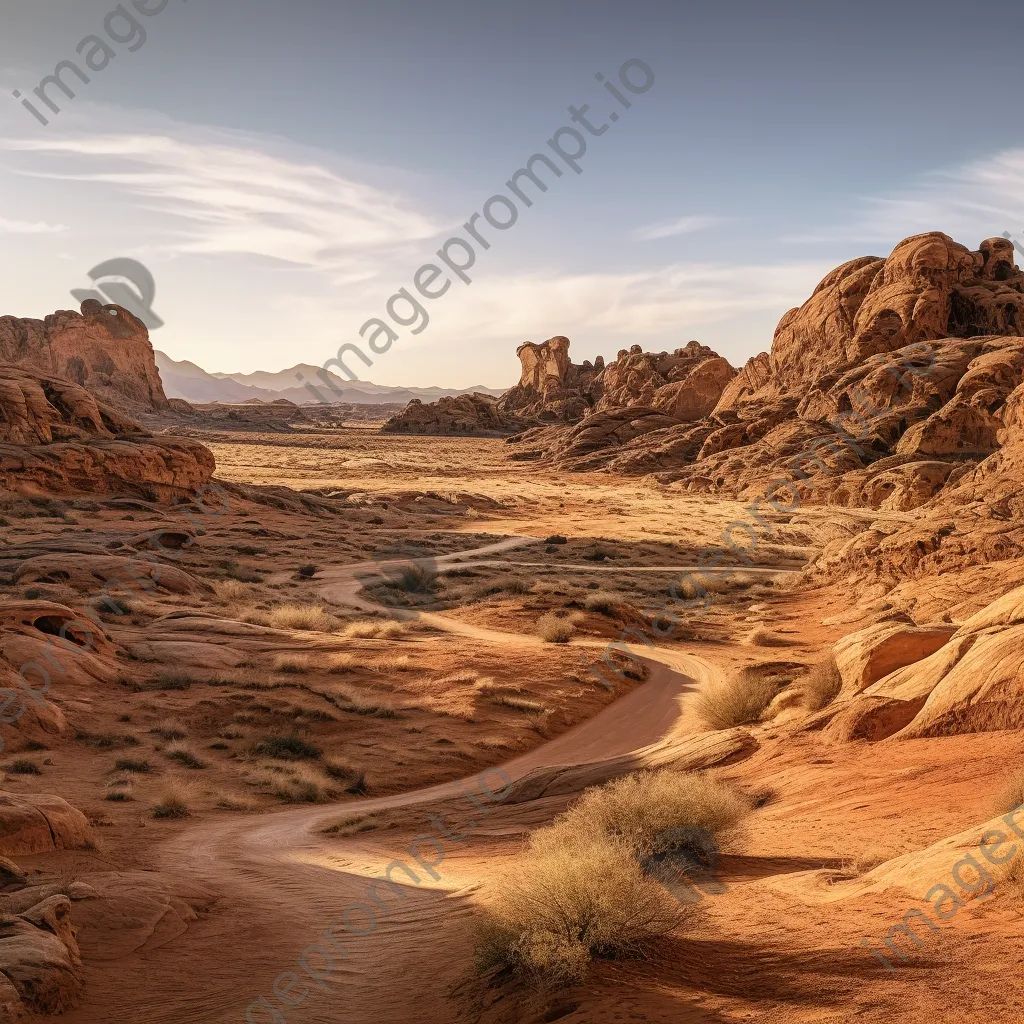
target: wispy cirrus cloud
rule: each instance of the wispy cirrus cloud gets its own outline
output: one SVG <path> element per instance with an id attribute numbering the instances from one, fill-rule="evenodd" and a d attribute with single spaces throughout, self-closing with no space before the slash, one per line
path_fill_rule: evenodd
<path id="1" fill-rule="evenodd" d="M 637 241 L 650 241 L 699 232 L 718 225 L 725 222 L 727 218 L 707 215 L 687 215 L 672 221 L 650 225 L 637 229 L 633 234 L 633 239 Z"/>
<path id="2" fill-rule="evenodd" d="M 32 177 L 107 184 L 135 200 L 136 207 L 168 218 L 162 248 L 171 253 L 255 255 L 318 269 L 353 269 L 365 255 L 430 237 L 442 229 L 440 224 L 399 195 L 335 171 L 324 161 L 275 153 L 270 141 L 209 129 L 199 136 L 126 132 L 50 138 L 0 140 L 1 148 L 32 156 L 17 172 Z"/>
<path id="3" fill-rule="evenodd" d="M 16 219 L 11 219 L 0 216 L 0 233 L 35 235 L 56 234 L 69 230 L 68 225 L 58 224 L 52 224 L 42 221 L 28 221 Z"/>
<path id="4" fill-rule="evenodd" d="M 1024 149 L 1014 148 L 957 166 L 932 171 L 906 187 L 885 195 L 863 198 L 854 206 L 852 214 L 844 220 L 814 232 L 783 236 L 782 241 L 792 243 L 853 242 L 883 248 L 913 234 L 939 230 L 972 247 L 985 238 L 1001 235 L 1003 231 L 1020 232 L 1024 227 Z"/>

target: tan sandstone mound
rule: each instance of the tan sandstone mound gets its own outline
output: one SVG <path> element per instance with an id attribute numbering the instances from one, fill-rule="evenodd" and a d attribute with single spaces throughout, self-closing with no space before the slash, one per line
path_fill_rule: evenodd
<path id="1" fill-rule="evenodd" d="M 22 366 L 0 363 L 0 488 L 27 494 L 57 494 L 90 493 L 134 495 L 162 500 L 193 494 L 208 481 L 215 467 L 212 454 L 201 444 L 184 439 L 152 436 L 139 425 L 71 380 Z"/>
<path id="2" fill-rule="evenodd" d="M 73 381 L 108 402 L 142 411 L 166 409 L 167 403 L 146 326 L 128 310 L 116 305 L 101 305 L 95 298 L 83 302 L 80 313 L 62 309 L 41 320 L 0 316 L 0 361 L 17 364 Z"/>

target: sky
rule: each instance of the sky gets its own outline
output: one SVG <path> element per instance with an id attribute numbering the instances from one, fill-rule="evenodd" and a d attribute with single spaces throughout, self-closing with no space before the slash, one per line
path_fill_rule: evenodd
<path id="1" fill-rule="evenodd" d="M 769 346 L 779 317 L 805 300 L 830 268 L 860 255 L 887 255 L 900 239 L 923 230 L 942 230 L 970 247 L 1007 230 L 1024 243 L 1024 123 L 1016 96 L 1024 37 L 1015 31 L 1020 5 L 991 0 L 981 14 L 958 2 L 705 4 L 648 0 L 519 0 L 511 4 L 437 0 L 429 4 L 380 0 L 137 0 L 119 6 L 108 0 L 0 0 L 0 313 L 37 318 L 76 305 L 70 290 L 88 288 L 91 267 L 119 256 L 141 261 L 155 280 L 156 348 L 215 372 L 276 371 L 300 362 L 324 364 L 346 343 L 358 343 L 373 365 L 346 361 L 361 378 L 389 385 L 507 387 L 518 379 L 517 344 L 566 334 L 575 362 L 636 344 L 660 352 L 698 338 L 738 365 Z M 489 248 L 476 243 L 468 284 L 435 255 L 487 202 L 535 152 L 547 155 L 562 176 L 536 165 L 550 187 L 543 194 L 528 181 L 507 228 L 475 221 Z M 64 70 L 75 99 L 49 87 L 56 114 L 32 92 L 64 60 L 77 61 L 89 83 Z M 386 350 L 373 353 L 358 331 L 372 318 L 382 318 L 397 335 Z M 428 300 L 416 291 L 415 272 L 430 262 L 444 270 L 444 293 Z M 566 160 L 548 144 L 563 127 L 579 132 L 587 151 L 570 165 L 574 136 L 556 136 Z M 429 322 L 403 299 L 388 302 L 401 288 L 417 299 Z M 45 126 L 20 104 L 25 98 L 49 118 Z M 498 221 L 512 215 L 500 201 L 488 207 Z M 571 118 L 584 105 L 593 134 Z"/>

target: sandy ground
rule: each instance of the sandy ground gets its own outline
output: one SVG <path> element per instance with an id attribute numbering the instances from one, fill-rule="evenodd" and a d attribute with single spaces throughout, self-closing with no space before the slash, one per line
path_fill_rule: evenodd
<path id="1" fill-rule="evenodd" d="M 151 885 L 175 896 L 177 909 L 148 915 L 126 897 L 75 905 L 88 975 L 85 999 L 69 1022 L 555 1021 L 816 1022 L 1020 1019 L 1024 902 L 1000 888 L 925 935 L 892 972 L 870 953 L 924 894 L 920 879 L 861 892 L 845 883 L 873 864 L 919 850 L 991 818 L 994 796 L 1024 754 L 1024 739 L 1016 732 L 833 747 L 816 732 L 767 724 L 751 729 L 752 752 L 713 769 L 716 775 L 767 797 L 722 859 L 720 893 L 704 895 L 693 927 L 669 939 L 654 961 L 596 964 L 586 985 L 554 993 L 485 987 L 471 968 L 476 901 L 491 880 L 513 871 L 525 834 L 564 809 L 571 792 L 522 803 L 505 802 L 512 781 L 546 766 L 597 765 L 619 756 L 643 765 L 653 750 L 701 739 L 691 704 L 699 685 L 735 667 L 770 660 L 806 666 L 855 624 L 848 592 L 798 587 L 796 571 L 831 534 L 829 511 L 772 518 L 770 533 L 729 568 L 706 613 L 642 649 L 645 675 L 604 690 L 588 669 L 633 620 L 588 610 L 586 594 L 611 589 L 639 612 L 667 600 L 669 585 L 745 514 L 743 503 L 696 498 L 605 476 L 550 478 L 509 462 L 501 440 L 386 437 L 359 428 L 328 435 L 209 437 L 223 479 L 334 493 L 347 511 L 327 518 L 242 502 L 191 550 L 181 566 L 205 579 L 252 588 L 243 596 L 159 597 L 110 623 L 121 642 L 151 643 L 184 621 L 178 636 L 244 653 L 232 669 L 197 668 L 187 690 L 154 690 L 145 679 L 161 666 L 140 663 L 141 690 L 93 695 L 74 723 L 93 732 L 134 729 L 162 777 L 189 778 L 196 790 L 188 819 L 155 821 L 145 809 L 153 781 L 140 778 L 134 803 L 99 802 L 115 756 L 78 741 L 53 749 L 43 775 L 8 777 L 22 791 L 58 792 L 88 811 L 103 842 L 93 852 L 26 859 L 40 871 L 130 878 L 137 894 Z M 288 722 L 338 764 L 356 762 L 341 782 L 320 778 L 318 803 L 292 804 L 253 782 L 253 773 L 289 767 L 252 754 L 250 745 Z M 221 638 L 212 625 L 272 611 L 282 599 L 322 605 L 336 620 L 333 630 L 275 630 L 256 639 Z M 209 764 L 193 773 L 171 761 L 147 730 L 172 715 Z M 426 597 L 395 590 L 382 581 L 414 564 L 427 564 L 441 582 Z M 534 628 L 539 616 L 557 612 L 575 623 L 569 644 L 545 643 Z M 20 541 L 83 528 L 19 519 L 11 538 Z M 124 513 L 102 510 L 87 517 L 92 533 L 124 533 Z M 347 625 L 398 620 L 400 632 L 379 637 L 345 635 Z M 392 889 L 371 886 L 397 859 L 408 867 Z M 272 668 L 283 654 L 309 657 L 300 674 Z M 754 627 L 772 629 L 771 649 L 743 642 Z M 353 656 L 340 674 L 323 667 L 337 654 Z M 249 803 L 232 811 L 219 806 L 227 792 Z M 326 928 L 345 950 L 326 946 Z M 196 604 L 209 619 L 192 623 Z M 308 579 L 294 570 L 315 563 Z"/>

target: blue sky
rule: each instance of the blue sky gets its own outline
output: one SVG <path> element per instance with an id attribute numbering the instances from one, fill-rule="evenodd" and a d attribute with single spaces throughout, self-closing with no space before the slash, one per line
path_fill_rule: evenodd
<path id="1" fill-rule="evenodd" d="M 1014 87 L 1024 41 L 1015 30 L 1020 8 L 997 0 L 980 12 L 941 2 L 739 5 L 650 2 L 432 3 L 235 0 L 171 0 L 143 24 L 145 44 L 109 43 L 116 55 L 44 128 L 10 94 L 27 94 L 89 34 L 101 34 L 113 0 L 5 0 L 0 53 L 0 312 L 33 317 L 73 305 L 69 289 L 86 287 L 89 267 L 118 255 L 141 259 L 157 279 L 155 346 L 214 371 L 246 371 L 325 361 L 371 317 L 383 316 L 386 302 L 463 222 L 569 119 L 567 106 L 589 103 L 596 124 L 618 107 L 593 75 L 616 80 L 621 63 L 635 57 L 650 65 L 656 81 L 602 136 L 589 138 L 580 176 L 567 172 L 478 257 L 470 287 L 458 282 L 428 306 L 430 325 L 415 337 L 408 330 L 361 375 L 386 384 L 507 386 L 517 378 L 516 343 L 566 333 L 577 361 L 636 343 L 658 350 L 699 338 L 738 364 L 769 345 L 775 324 L 833 265 L 862 254 L 885 254 L 908 233 L 940 228 L 971 247 L 1005 230 L 1024 233 L 1024 130 Z"/>

